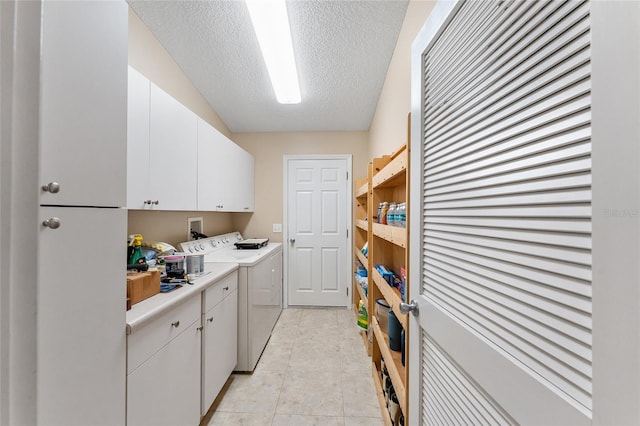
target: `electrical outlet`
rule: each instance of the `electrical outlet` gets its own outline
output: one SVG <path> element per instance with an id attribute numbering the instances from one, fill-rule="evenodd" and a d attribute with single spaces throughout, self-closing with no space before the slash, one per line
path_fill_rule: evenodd
<path id="1" fill-rule="evenodd" d="M 273 224 L 273 232 L 276 233 L 281 233 L 282 231 L 282 224 Z"/>
<path id="2" fill-rule="evenodd" d="M 203 217 L 196 217 L 192 218 L 188 218 L 187 241 L 190 241 L 196 238 L 193 237 L 192 231 L 199 233 L 197 234 L 202 234 L 204 229 L 203 222 Z"/>

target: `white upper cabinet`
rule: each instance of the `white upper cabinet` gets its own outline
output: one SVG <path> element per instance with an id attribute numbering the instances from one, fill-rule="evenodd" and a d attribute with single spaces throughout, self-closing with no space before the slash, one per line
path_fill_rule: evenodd
<path id="1" fill-rule="evenodd" d="M 234 144 L 234 182 L 235 186 L 234 197 L 234 211 L 245 212 L 250 212 L 254 210 L 254 157 L 245 150 Z"/>
<path id="2" fill-rule="evenodd" d="M 191 111 L 172 97 L 152 83 L 150 95 L 150 192 L 155 208 L 162 210 L 197 210 L 197 116 Z"/>
<path id="3" fill-rule="evenodd" d="M 228 138 L 203 120 L 198 118 L 198 210 L 209 211 L 226 211 L 230 212 L 253 211 L 254 187 L 254 160 L 253 156 L 241 148 Z"/>
<path id="4" fill-rule="evenodd" d="M 251 155 L 169 95 L 149 81 L 146 77 L 129 66 L 128 85 L 127 160 L 127 199 L 126 206 L 130 209 L 247 212 L 254 211 L 254 159 Z"/>
<path id="5" fill-rule="evenodd" d="M 198 119 L 198 210 L 207 211 L 232 211 L 234 187 L 233 180 L 234 165 L 232 159 L 235 145 L 222 134 L 202 119 Z"/>
<path id="6" fill-rule="evenodd" d="M 42 5 L 43 26 L 42 32 L 40 139 L 40 185 L 45 186 L 40 193 L 40 205 L 124 206 L 126 193 L 126 167 L 122 159 L 126 156 L 127 54 L 127 4 L 123 2 L 47 2 Z"/>
<path id="7" fill-rule="evenodd" d="M 127 207 L 131 209 L 143 209 L 152 207 L 149 190 L 150 150 L 150 81 L 134 69 L 129 66 L 128 81 L 128 110 L 127 133 Z"/>

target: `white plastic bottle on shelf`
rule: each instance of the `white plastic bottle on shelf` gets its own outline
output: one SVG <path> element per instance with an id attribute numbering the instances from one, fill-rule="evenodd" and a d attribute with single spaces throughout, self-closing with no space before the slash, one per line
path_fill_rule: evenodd
<path id="1" fill-rule="evenodd" d="M 391 226 L 398 226 L 397 217 L 397 204 L 394 202 L 390 202 L 389 207 L 387 213 L 387 224 Z"/>
<path id="2" fill-rule="evenodd" d="M 406 228 L 406 202 L 403 202 L 398 206 L 396 212 L 396 216 L 397 226 L 401 227 Z"/>

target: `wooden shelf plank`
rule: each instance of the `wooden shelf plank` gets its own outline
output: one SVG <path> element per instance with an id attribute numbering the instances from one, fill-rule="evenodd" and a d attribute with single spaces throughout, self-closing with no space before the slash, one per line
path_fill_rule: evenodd
<path id="1" fill-rule="evenodd" d="M 391 351 L 388 345 L 388 337 L 380 328 L 377 320 L 373 316 L 372 321 L 373 329 L 381 354 L 386 366 L 394 388 L 399 401 L 400 407 L 406 418 L 408 416 L 407 405 L 407 397 L 405 379 L 406 375 L 405 368 L 402 364 L 401 359 L 401 352 Z"/>
<path id="2" fill-rule="evenodd" d="M 362 264 L 367 271 L 368 271 L 368 260 L 360 250 L 361 249 L 355 248 L 354 252 L 355 252 L 357 258 Z"/>
<path id="3" fill-rule="evenodd" d="M 355 195 L 356 198 L 360 198 L 366 196 L 368 192 L 368 176 L 366 176 L 356 179 L 355 186 L 356 190 Z"/>
<path id="4" fill-rule="evenodd" d="M 364 346 L 368 356 L 371 357 L 371 345 L 368 339 L 367 334 L 368 333 L 363 330 L 360 331 L 361 338 L 362 336 Z"/>
<path id="5" fill-rule="evenodd" d="M 368 193 L 368 183 L 366 183 L 361 186 L 357 187 L 355 196 L 356 198 L 360 198 L 367 197 Z"/>
<path id="6" fill-rule="evenodd" d="M 372 231 L 373 235 L 383 239 L 403 248 L 407 248 L 407 232 L 406 228 L 399 227 L 387 225 L 376 223 L 372 223 Z"/>
<path id="7" fill-rule="evenodd" d="M 392 160 L 377 173 L 373 176 L 372 185 L 374 189 L 389 186 L 397 186 L 406 183 L 407 178 L 406 173 L 409 159 L 407 150 L 405 145 Z"/>
<path id="8" fill-rule="evenodd" d="M 362 337 L 364 346 L 368 356 L 371 357 L 371 343 L 368 338 L 367 333 L 365 330 L 360 329 L 359 333 Z M 358 317 L 358 306 L 354 304 L 353 306 L 354 318 L 354 323 L 357 323 Z"/>
<path id="9" fill-rule="evenodd" d="M 374 384 L 380 407 L 381 413 L 385 426 L 392 426 L 390 414 L 386 405 L 386 401 L 381 381 L 381 375 L 380 371 L 378 371 L 375 363 L 372 363 L 372 372 Z"/>
<path id="10" fill-rule="evenodd" d="M 356 226 L 359 228 L 365 230 L 363 231 L 368 231 L 368 221 L 366 220 L 360 219 L 356 219 Z"/>
<path id="11" fill-rule="evenodd" d="M 359 293 L 360 299 L 364 302 L 365 306 L 369 307 L 368 306 L 368 298 L 366 294 L 365 296 L 364 290 L 361 285 L 357 282 L 356 282 L 354 278 L 354 283 L 358 293 Z"/>
<path id="12" fill-rule="evenodd" d="M 406 333 L 409 330 L 407 329 L 408 319 L 407 314 L 400 314 L 399 305 L 402 301 L 399 290 L 389 285 L 375 268 L 372 268 L 371 274 L 374 282 L 393 311 Z"/>

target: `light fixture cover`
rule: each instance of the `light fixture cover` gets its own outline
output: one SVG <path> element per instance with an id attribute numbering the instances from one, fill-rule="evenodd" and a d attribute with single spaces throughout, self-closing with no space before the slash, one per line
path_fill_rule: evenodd
<path id="1" fill-rule="evenodd" d="M 280 104 L 296 104 L 301 102 L 301 97 L 288 16 L 285 0 L 245 0 L 276 97 Z"/>

